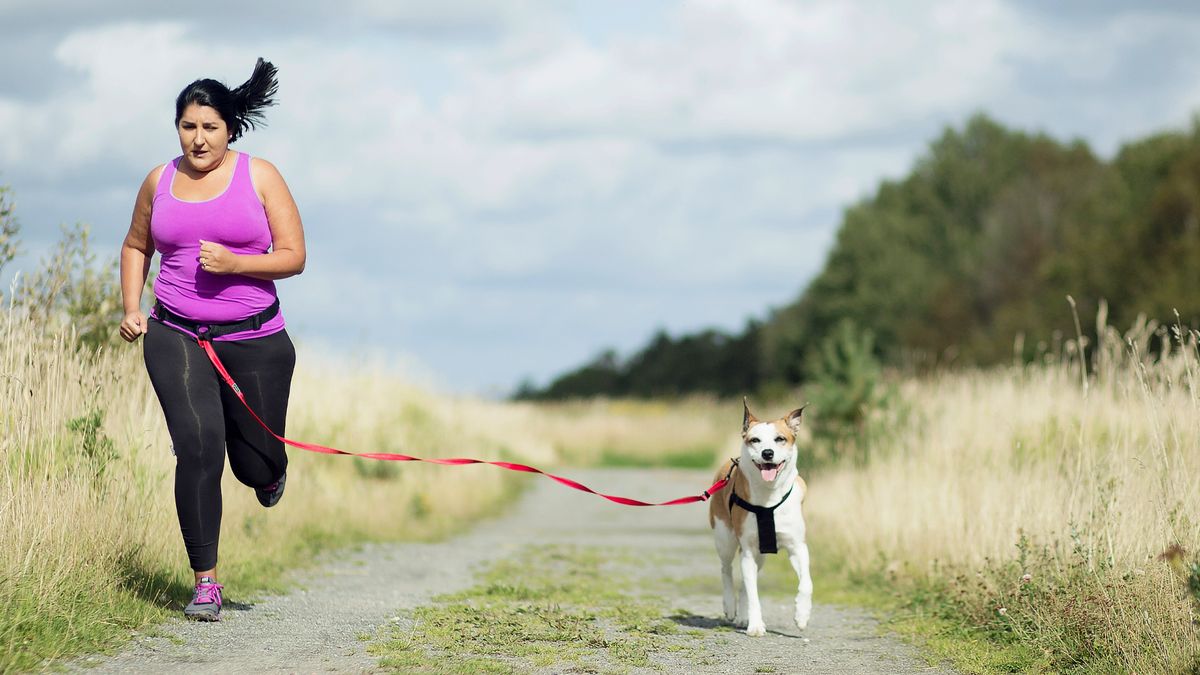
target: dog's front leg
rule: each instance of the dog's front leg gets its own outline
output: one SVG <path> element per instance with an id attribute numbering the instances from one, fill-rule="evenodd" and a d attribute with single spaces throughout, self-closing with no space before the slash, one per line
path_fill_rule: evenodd
<path id="1" fill-rule="evenodd" d="M 723 609 L 726 620 L 733 621 L 737 621 L 736 602 L 732 570 L 732 560 L 728 560 L 721 559 L 721 569 L 723 588 Z"/>
<path id="2" fill-rule="evenodd" d="M 798 592 L 796 598 L 796 602 L 794 619 L 798 628 L 805 629 L 811 616 L 813 587 L 809 567 L 809 551 L 805 542 L 800 542 L 789 551 L 789 560 L 798 577 Z"/>
<path id="3" fill-rule="evenodd" d="M 762 611 L 757 586 L 758 573 L 762 563 L 763 556 L 743 548 L 740 561 L 743 581 L 743 591 L 742 595 L 745 600 L 747 625 L 746 631 L 747 635 L 756 637 L 765 635 L 766 631 L 762 616 Z"/>
<path id="4" fill-rule="evenodd" d="M 719 557 L 723 588 L 723 607 L 725 619 L 736 623 L 740 616 L 737 611 L 737 606 L 732 569 L 733 562 L 737 555 L 738 547 L 738 542 L 733 532 L 727 527 L 723 521 L 717 520 L 714 526 L 716 548 Z"/>

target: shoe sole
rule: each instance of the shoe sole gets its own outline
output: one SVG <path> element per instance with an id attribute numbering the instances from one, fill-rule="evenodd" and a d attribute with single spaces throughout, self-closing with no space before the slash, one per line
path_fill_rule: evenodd
<path id="1" fill-rule="evenodd" d="M 212 613 L 205 612 L 203 613 L 185 613 L 185 617 L 190 620 L 208 622 L 215 622 L 220 621 L 220 615 Z"/>

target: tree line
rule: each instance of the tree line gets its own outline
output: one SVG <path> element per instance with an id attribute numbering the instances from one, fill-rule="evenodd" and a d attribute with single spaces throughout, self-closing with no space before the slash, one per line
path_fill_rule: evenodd
<path id="1" fill-rule="evenodd" d="M 1009 129 L 984 115 L 976 115 L 960 129 L 949 128 L 933 141 L 904 178 L 883 181 L 872 195 L 847 208 L 822 270 L 794 301 L 749 324 L 739 333 L 707 330 L 674 338 L 662 331 L 627 359 L 610 351 L 540 387 L 525 383 L 515 398 L 552 399 L 601 395 L 647 397 L 705 392 L 732 396 L 795 386 L 812 377 L 821 350 L 852 331 L 870 335 L 875 355 L 883 364 L 918 368 L 947 365 L 984 365 L 1036 358 L 1076 330 L 1066 296 L 1075 298 L 1080 317 L 1092 316 L 1106 300 L 1111 324 L 1127 327 L 1141 314 L 1168 323 L 1200 324 L 1200 117 L 1189 130 L 1159 133 L 1124 144 L 1109 162 L 1098 157 L 1084 141 L 1061 142 L 1045 134 Z"/>

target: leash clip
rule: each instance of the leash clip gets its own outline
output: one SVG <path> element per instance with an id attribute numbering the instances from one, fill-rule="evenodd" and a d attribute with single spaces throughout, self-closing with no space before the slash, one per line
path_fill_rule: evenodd
<path id="1" fill-rule="evenodd" d="M 734 471 L 739 468 L 739 458 L 731 458 L 731 464 L 730 469 L 725 478 L 727 482 L 730 480 Z"/>

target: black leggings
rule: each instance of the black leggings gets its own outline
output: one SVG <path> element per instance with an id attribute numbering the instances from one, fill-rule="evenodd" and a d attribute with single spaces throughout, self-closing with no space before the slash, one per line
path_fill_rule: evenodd
<path id="1" fill-rule="evenodd" d="M 149 376 L 163 409 L 176 458 L 175 499 L 182 533 L 192 569 L 202 572 L 216 567 L 222 505 L 220 482 L 227 448 L 231 468 L 238 481 L 253 488 L 265 488 L 281 478 L 287 466 L 287 457 L 282 443 L 270 435 L 249 415 L 238 398 L 222 380 L 196 340 L 152 319 L 144 339 L 144 358 Z M 283 435 L 296 352 L 285 330 L 265 337 L 238 341 L 214 341 L 212 346 L 256 413 L 277 433 Z"/>

